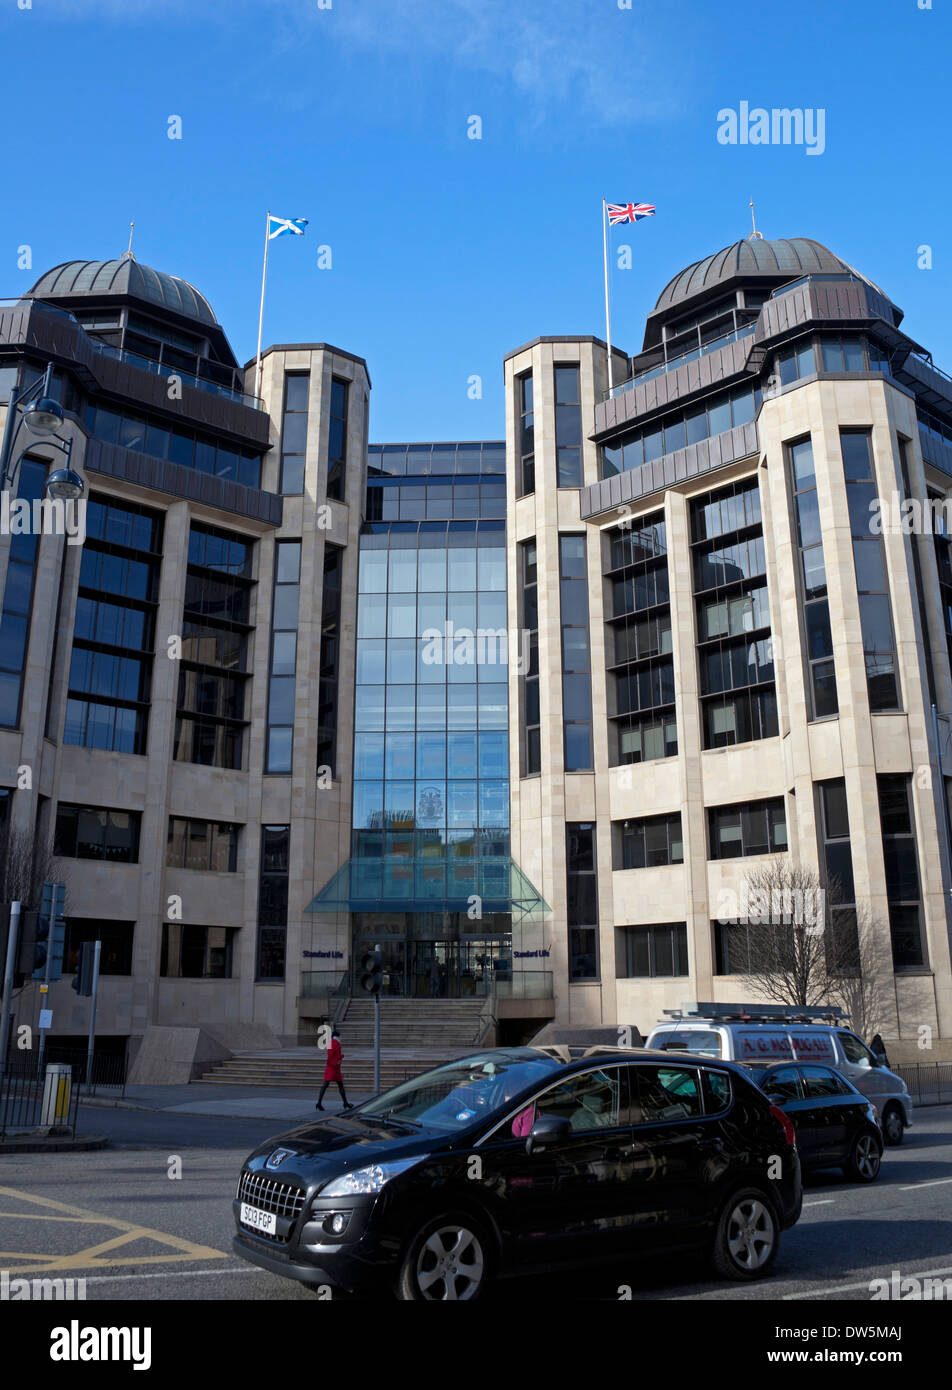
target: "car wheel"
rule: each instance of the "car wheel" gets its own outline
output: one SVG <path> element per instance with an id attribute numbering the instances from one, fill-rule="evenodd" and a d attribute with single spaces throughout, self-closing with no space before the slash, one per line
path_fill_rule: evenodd
<path id="1" fill-rule="evenodd" d="M 851 1147 L 849 1160 L 844 1169 L 846 1176 L 857 1182 L 873 1182 L 878 1176 L 881 1164 L 881 1147 L 876 1137 L 871 1132 L 863 1132 L 856 1136 Z"/>
<path id="2" fill-rule="evenodd" d="M 748 1280 L 763 1277 L 773 1263 L 779 1244 L 778 1222 L 770 1201 L 761 1190 L 750 1188 L 735 1193 L 725 1205 L 718 1223 L 712 1255 L 714 1267 L 721 1276 L 738 1280 Z"/>
<path id="3" fill-rule="evenodd" d="M 397 1298 L 407 1301 L 471 1301 L 483 1295 L 491 1277 L 490 1240 L 481 1224 L 464 1212 L 449 1212 L 428 1221 L 411 1240 L 405 1251 L 397 1284 Z"/>
<path id="4" fill-rule="evenodd" d="M 898 1146 L 903 1142 L 904 1130 L 905 1126 L 903 1116 L 899 1106 L 893 1104 L 887 1107 L 883 1115 L 882 1124 L 884 1141 L 887 1146 Z"/>

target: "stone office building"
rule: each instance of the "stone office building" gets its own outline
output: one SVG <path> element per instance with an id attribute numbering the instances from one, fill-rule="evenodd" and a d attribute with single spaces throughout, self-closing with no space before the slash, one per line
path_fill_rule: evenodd
<path id="1" fill-rule="evenodd" d="M 295 1040 L 356 988 L 363 950 L 381 946 L 389 992 L 427 1008 L 433 995 L 481 1000 L 504 1037 L 524 1037 L 542 1022 L 651 1024 L 686 999 L 737 999 L 755 926 L 723 905 L 742 901 L 745 877 L 780 856 L 839 884 L 838 924 L 869 924 L 887 1037 L 952 1036 L 948 803 L 952 562 L 945 532 L 869 526 L 874 498 L 943 499 L 952 482 L 952 383 L 900 328 L 902 312 L 871 282 L 817 242 L 747 240 L 687 267 L 660 294 L 637 357 L 616 352 L 610 393 L 605 344 L 595 337 L 539 338 L 507 355 L 505 442 L 369 445 L 370 380 L 364 359 L 322 343 L 272 345 L 264 355 L 259 400 L 205 298 L 185 282 L 132 261 L 66 263 L 0 309 L 0 406 L 50 365 L 89 500 L 85 545 L 52 535 L 0 537 L 0 811 L 8 828 L 51 842 L 68 891 L 67 972 L 83 939 L 102 940 L 101 1033 L 133 1051 L 149 1024 L 206 1025 L 235 1040 L 253 1024 Z M 59 455 L 32 438 L 19 471 L 19 494 L 38 497 Z M 80 1036 L 88 1010 L 64 982 L 51 989 L 56 1037 Z M 18 995 L 18 1019 L 35 1023 L 35 986 Z"/>

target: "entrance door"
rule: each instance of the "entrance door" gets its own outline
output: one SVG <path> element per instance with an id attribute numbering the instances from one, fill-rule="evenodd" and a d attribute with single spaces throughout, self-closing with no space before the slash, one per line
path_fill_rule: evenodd
<path id="1" fill-rule="evenodd" d="M 459 943 L 454 941 L 420 940 L 408 942 L 408 988 L 411 995 L 417 998 L 453 998 L 458 997 Z"/>

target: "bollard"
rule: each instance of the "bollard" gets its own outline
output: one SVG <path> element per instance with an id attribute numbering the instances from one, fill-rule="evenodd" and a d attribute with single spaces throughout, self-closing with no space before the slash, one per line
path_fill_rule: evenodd
<path id="1" fill-rule="evenodd" d="M 68 1127 L 72 1080 L 72 1070 L 70 1065 L 51 1063 L 46 1067 L 40 1129 L 53 1130 Z"/>

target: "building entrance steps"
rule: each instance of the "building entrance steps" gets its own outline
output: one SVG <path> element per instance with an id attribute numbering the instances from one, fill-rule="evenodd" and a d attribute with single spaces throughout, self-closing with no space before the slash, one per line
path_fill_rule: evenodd
<path id="1" fill-rule="evenodd" d="M 381 1086 L 385 1089 L 423 1071 L 477 1050 L 476 1038 L 485 1000 L 386 999 L 381 1000 Z M 304 1046 L 294 1049 L 236 1052 L 232 1058 L 204 1074 L 200 1081 L 217 1085 L 320 1088 L 324 1080 L 325 1051 L 317 1047 Z M 356 1092 L 371 1090 L 373 1079 L 373 1000 L 366 997 L 350 1000 L 339 1024 L 343 1049 L 343 1073 L 345 1087 Z"/>

